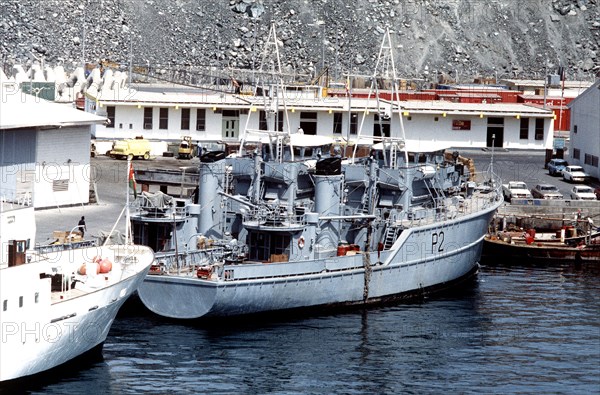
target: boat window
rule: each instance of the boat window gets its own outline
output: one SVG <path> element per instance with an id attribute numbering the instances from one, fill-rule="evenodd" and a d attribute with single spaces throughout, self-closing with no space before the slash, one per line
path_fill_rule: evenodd
<path id="1" fill-rule="evenodd" d="M 3 302 L 3 311 L 7 311 L 8 302 L 9 301 L 5 300 Z"/>
<path id="2" fill-rule="evenodd" d="M 20 296 L 19 299 L 19 307 L 22 308 L 23 306 L 23 296 Z"/>
<path id="3" fill-rule="evenodd" d="M 291 237 L 287 235 L 255 232 L 251 232 L 249 235 L 249 245 L 255 246 L 255 248 L 251 249 L 249 258 L 252 260 L 263 261 L 270 261 L 272 255 L 280 255 L 285 254 L 289 256 L 289 248 Z"/>
<path id="4" fill-rule="evenodd" d="M 39 303 L 39 292 L 36 292 L 35 295 L 35 302 L 36 304 Z"/>

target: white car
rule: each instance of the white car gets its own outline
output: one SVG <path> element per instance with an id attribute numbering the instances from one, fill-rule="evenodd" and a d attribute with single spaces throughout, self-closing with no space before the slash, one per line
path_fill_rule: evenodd
<path id="1" fill-rule="evenodd" d="M 586 174 L 581 166 L 573 165 L 569 165 L 571 166 L 566 166 L 562 173 L 563 178 L 565 181 L 576 182 L 584 182 L 590 175 Z"/>
<path id="2" fill-rule="evenodd" d="M 587 186 L 579 185 L 581 186 L 574 186 L 571 190 L 570 197 L 574 200 L 596 200 L 596 196 L 593 189 L 591 187 Z"/>
<path id="3" fill-rule="evenodd" d="M 513 199 L 534 199 L 528 188 L 525 182 L 519 181 L 509 181 L 507 184 L 503 184 L 502 188 L 505 200 L 510 202 Z"/>

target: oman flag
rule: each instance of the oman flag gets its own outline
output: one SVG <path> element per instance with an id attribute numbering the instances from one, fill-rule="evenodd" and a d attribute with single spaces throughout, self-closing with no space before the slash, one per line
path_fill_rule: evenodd
<path id="1" fill-rule="evenodd" d="M 129 177 L 128 175 L 129 185 L 132 190 L 133 190 L 134 198 L 137 198 L 137 185 L 135 180 L 134 173 L 133 164 L 131 163 L 129 163 Z"/>

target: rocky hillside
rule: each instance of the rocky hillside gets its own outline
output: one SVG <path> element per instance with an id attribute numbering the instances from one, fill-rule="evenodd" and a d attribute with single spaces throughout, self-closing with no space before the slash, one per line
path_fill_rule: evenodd
<path id="1" fill-rule="evenodd" d="M 430 79 L 437 73 L 445 73 L 465 80 L 476 75 L 507 77 L 541 77 L 546 69 L 553 71 L 561 63 L 566 66 L 568 77 L 590 79 L 600 72 L 600 0 L 228 0 L 0 0 L 1 61 L 6 72 L 16 63 L 26 63 L 42 56 L 47 63 L 71 66 L 81 62 L 83 55 L 88 63 L 104 59 L 126 65 L 131 57 L 134 64 L 168 67 L 185 66 L 205 66 L 249 68 L 260 63 L 261 51 L 271 23 L 275 22 L 282 47 L 282 61 L 289 72 L 313 74 L 325 64 L 338 76 L 352 67 L 353 72 L 367 74 L 372 72 L 385 27 L 391 28 L 398 72 L 401 76 Z"/>

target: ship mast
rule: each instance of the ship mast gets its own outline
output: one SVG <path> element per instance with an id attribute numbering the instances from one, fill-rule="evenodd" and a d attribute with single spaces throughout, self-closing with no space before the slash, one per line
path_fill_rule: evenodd
<path id="1" fill-rule="evenodd" d="M 394 103 L 397 110 L 397 115 L 399 119 L 401 137 L 388 137 L 382 136 L 381 140 L 385 142 L 386 140 L 390 142 L 391 150 L 390 152 L 394 151 L 393 158 L 395 158 L 395 152 L 398 148 L 403 149 L 405 145 L 406 137 L 403 121 L 398 82 L 395 65 L 392 42 L 389 27 L 388 27 L 383 37 L 375 67 L 371 80 L 367 101 L 359 129 L 357 139 L 357 144 L 359 141 L 370 100 L 375 90 L 378 110 L 380 109 L 380 94 L 377 79 L 381 77 L 392 80 L 392 97 L 391 97 L 389 113 L 391 120 L 394 116 Z M 405 163 L 408 163 L 408 153 L 404 148 Z M 355 157 L 358 144 L 355 145 L 352 160 L 354 162 Z M 395 163 L 390 163 L 391 167 L 395 167 Z"/>
<path id="2" fill-rule="evenodd" d="M 275 23 L 271 24 L 268 37 L 262 52 L 261 63 L 255 88 L 255 94 L 256 96 L 260 85 L 262 89 L 263 105 L 267 122 L 267 133 L 271 137 L 275 137 L 277 149 L 273 150 L 272 142 L 273 138 L 270 139 L 271 153 L 275 153 L 284 152 L 278 148 L 282 146 L 284 139 L 289 136 L 291 130 L 287 106 L 285 98 L 285 92 L 279 47 L 279 41 L 276 34 Z M 285 123 L 288 131 L 278 132 L 278 117 L 279 99 L 281 95 L 284 111 Z M 266 133 L 262 131 L 251 130 L 246 126 L 240 145 L 240 151 L 242 150 L 247 138 L 249 132 Z M 276 159 L 281 163 L 283 160 L 283 156 L 279 155 Z M 290 143 L 291 157 L 293 161 L 293 148 Z M 269 85 L 269 98 L 265 93 Z M 248 116 L 247 124 L 248 124 L 250 116 Z"/>

